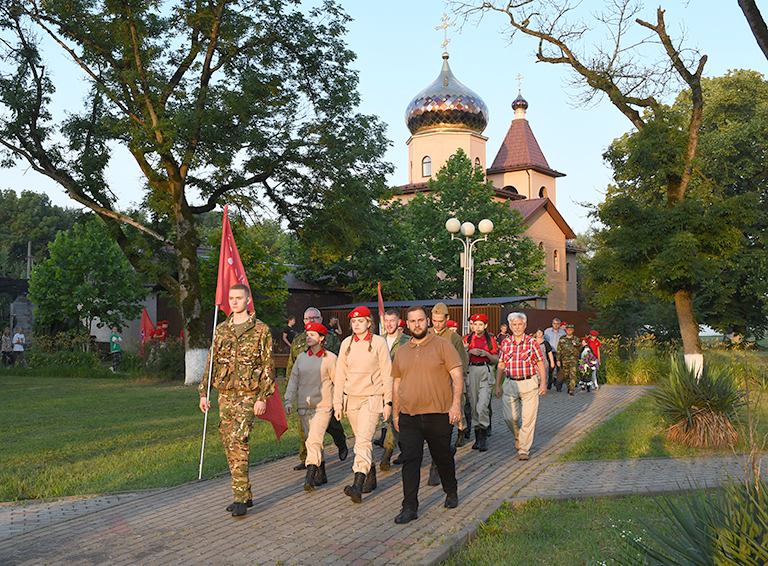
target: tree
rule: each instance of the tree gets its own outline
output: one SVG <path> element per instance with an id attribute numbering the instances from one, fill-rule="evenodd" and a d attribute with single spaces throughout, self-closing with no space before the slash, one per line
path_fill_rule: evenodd
<path id="1" fill-rule="evenodd" d="M 331 0 L 303 14 L 294 0 L 176 0 L 168 3 L 91 0 L 40 3 L 30 0 L 10 0 L 0 6 L 3 70 L 0 80 L 2 166 L 26 160 L 31 169 L 58 182 L 72 199 L 103 217 L 111 234 L 135 269 L 153 276 L 177 301 L 186 338 L 187 381 L 199 379 L 208 353 L 199 275 L 197 215 L 213 210 L 225 201 L 245 209 L 273 206 L 303 241 L 340 258 L 356 246 L 360 231 L 357 219 L 367 213 L 386 189 L 384 176 L 391 168 L 380 159 L 387 145 L 383 127 L 375 117 L 357 114 L 357 73 L 349 67 L 355 57 L 342 40 L 348 16 Z M 55 45 L 83 72 L 83 105 L 57 121 L 49 107 L 56 85 L 41 48 Z M 141 213 L 121 208 L 104 172 L 116 144 L 128 149 L 144 177 L 145 193 Z"/>
<path id="2" fill-rule="evenodd" d="M 126 322 L 137 318 L 140 314 L 146 291 L 139 276 L 128 262 L 117 245 L 109 240 L 103 222 L 94 218 L 65 232 L 60 232 L 49 246 L 50 257 L 34 269 L 31 275 L 29 287 L 29 297 L 35 305 L 36 323 L 50 328 L 62 322 L 79 325 L 91 334 L 94 321 L 98 327 L 114 325 L 120 327 Z"/>
<path id="3" fill-rule="evenodd" d="M 657 8 L 655 24 L 636 18 L 641 6 L 633 0 L 619 0 L 607 4 L 606 12 L 594 17 L 604 26 L 612 43 L 606 47 L 598 45 L 593 53 L 584 52 L 583 44 L 590 28 L 587 24 L 570 18 L 579 5 L 566 0 L 522 0 L 518 2 L 490 0 L 482 2 L 451 2 L 466 17 L 487 12 L 501 13 L 508 21 L 511 35 L 519 33 L 535 38 L 538 46 L 536 54 L 538 61 L 568 66 L 572 72 L 574 85 L 582 89 L 585 104 L 603 94 L 650 141 L 646 146 L 650 158 L 662 166 L 658 176 L 664 187 L 664 205 L 671 210 L 684 203 L 693 174 L 693 163 L 696 155 L 703 112 L 701 79 L 707 56 L 690 55 L 668 34 L 662 8 Z M 681 261 L 690 250 L 690 241 L 681 236 L 671 258 L 676 264 L 670 270 L 670 289 L 674 298 L 686 362 L 692 366 L 701 367 L 703 360 L 698 323 L 694 312 L 691 265 L 684 266 Z M 678 84 L 690 91 L 691 102 L 683 124 L 668 121 L 669 116 L 659 99 Z M 667 153 L 673 145 L 676 150 L 672 155 Z M 661 48 L 661 60 L 656 52 L 657 46 Z M 647 218 L 639 217 L 634 220 L 639 222 Z"/>
<path id="4" fill-rule="evenodd" d="M 737 0 L 740 6 L 755 38 L 763 54 L 768 58 L 768 28 L 756 4 L 756 0 Z"/>
<path id="5" fill-rule="evenodd" d="M 748 328 L 761 335 L 768 325 L 768 283 L 764 276 L 768 262 L 768 186 L 765 182 L 768 162 L 764 149 L 768 141 L 768 84 L 759 73 L 733 70 L 725 76 L 701 81 L 705 106 L 697 155 L 693 163 L 693 175 L 685 201 L 672 209 L 666 207 L 664 169 L 667 165 L 657 158 L 664 154 L 669 161 L 682 154 L 684 143 L 679 134 L 691 107 L 690 93 L 682 92 L 673 106 L 665 108 L 665 127 L 629 133 L 614 142 L 604 156 L 613 168 L 616 185 L 608 187 L 606 201 L 595 208 L 593 215 L 604 227 L 595 233 L 594 254 L 587 267 L 587 281 L 596 288 L 595 298 L 603 316 L 617 308 L 640 312 L 663 328 L 665 306 L 653 304 L 669 302 L 681 281 L 692 288 L 697 319 L 721 331 L 744 334 Z M 660 155 L 653 147 L 662 146 L 666 151 Z"/>

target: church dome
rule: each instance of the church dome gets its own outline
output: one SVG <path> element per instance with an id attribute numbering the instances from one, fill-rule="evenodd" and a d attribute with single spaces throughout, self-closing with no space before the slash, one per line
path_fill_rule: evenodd
<path id="1" fill-rule="evenodd" d="M 527 110 L 528 106 L 528 102 L 522 96 L 521 91 L 513 102 L 512 105 L 513 110 L 518 110 L 516 109 L 520 108 L 524 110 Z"/>
<path id="2" fill-rule="evenodd" d="M 406 110 L 406 122 L 411 134 L 415 134 L 444 127 L 465 129 L 479 133 L 485 129 L 488 123 L 489 112 L 485 103 L 479 96 L 456 79 L 448 64 L 448 53 L 443 53 L 444 62 L 440 73 L 436 80 L 422 91 L 411 101 Z"/>

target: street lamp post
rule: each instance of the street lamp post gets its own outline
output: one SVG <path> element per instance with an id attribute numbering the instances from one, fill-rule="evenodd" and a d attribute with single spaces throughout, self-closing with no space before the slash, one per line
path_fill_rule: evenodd
<path id="1" fill-rule="evenodd" d="M 479 241 L 487 241 L 488 235 L 494 228 L 493 223 L 487 219 L 481 220 L 477 228 L 485 236 L 472 240 L 471 237 L 475 232 L 475 226 L 470 222 L 461 223 L 456 217 L 448 219 L 445 225 L 446 230 L 450 232 L 452 240 L 459 240 L 463 247 L 463 251 L 461 263 L 464 272 L 462 314 L 463 321 L 462 326 L 462 331 L 463 335 L 469 334 L 469 316 L 471 296 L 473 288 L 473 261 L 472 254 L 473 248 Z M 460 231 L 461 237 L 457 235 Z"/>

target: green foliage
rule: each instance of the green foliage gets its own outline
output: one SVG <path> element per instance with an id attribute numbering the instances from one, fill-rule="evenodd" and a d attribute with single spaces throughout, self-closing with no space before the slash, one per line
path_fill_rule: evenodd
<path id="1" fill-rule="evenodd" d="M 598 371 L 599 382 L 610 384 L 648 385 L 657 383 L 661 378 L 669 373 L 670 366 L 668 360 L 669 347 L 657 341 L 653 335 L 646 335 L 624 341 L 619 337 L 606 337 L 601 340 L 601 353 L 602 363 Z"/>
<path id="2" fill-rule="evenodd" d="M 183 343 L 170 340 L 161 343 L 155 342 L 150 342 L 145 345 L 146 362 L 145 363 L 146 374 L 149 378 L 168 381 L 184 381 L 185 375 L 185 349 Z"/>
<path id="3" fill-rule="evenodd" d="M 667 518 L 671 528 L 666 531 L 647 521 L 642 521 L 647 531 L 645 537 L 618 537 L 625 554 L 617 563 L 627 565 L 673 566 L 759 566 L 768 562 L 768 483 L 761 481 L 742 483 L 732 479 L 720 490 L 709 492 L 698 489 L 660 498 L 657 502 Z"/>
<path id="4" fill-rule="evenodd" d="M 279 230 L 279 226 L 262 224 L 246 225 L 236 218 L 232 218 L 230 222 L 239 253 L 247 274 L 253 294 L 255 312 L 259 319 L 271 326 L 281 326 L 284 318 L 284 304 L 289 295 L 284 278 L 288 271 L 288 267 L 279 256 L 279 247 L 282 234 Z M 203 304 L 206 309 L 214 308 L 221 238 L 221 222 L 217 230 L 210 230 L 207 243 L 212 249 L 208 256 L 200 259 L 200 274 L 204 299 Z"/>
<path id="5" fill-rule="evenodd" d="M 141 280 L 125 258 L 116 244 L 110 241 L 100 220 L 92 219 L 83 224 L 78 224 L 68 231 L 59 233 L 49 247 L 50 258 L 34 269 L 30 280 L 29 295 L 36 307 L 36 322 L 49 327 L 64 321 L 72 324 L 82 322 L 87 332 L 91 333 L 93 321 L 98 318 L 97 327 L 108 325 L 122 326 L 126 320 L 135 319 L 141 311 L 141 304 L 146 294 Z"/>
<path id="6" fill-rule="evenodd" d="M 717 448 L 731 445 L 737 440 L 737 434 L 732 421 L 735 420 L 736 410 L 741 406 L 743 395 L 729 368 L 725 366 L 714 366 L 706 360 L 699 376 L 694 369 L 689 369 L 680 357 L 672 357 L 671 362 L 671 370 L 667 380 L 662 380 L 652 394 L 657 406 L 659 413 L 668 426 L 668 438 L 673 441 L 695 447 L 713 447 Z"/>
<path id="7" fill-rule="evenodd" d="M 719 330 L 763 332 L 768 326 L 768 282 L 763 275 L 768 267 L 768 209 L 765 172 L 768 167 L 768 155 L 762 150 L 768 143 L 768 84 L 760 74 L 752 71 L 731 71 L 725 76 L 701 81 L 705 100 L 702 129 L 691 182 L 684 200 L 673 207 L 667 205 L 667 185 L 680 169 L 691 103 L 689 91 L 682 93 L 672 107 L 664 107 L 646 117 L 646 127 L 617 139 L 603 156 L 614 171 L 615 185 L 609 186 L 605 202 L 597 206 L 591 214 L 603 227 L 594 233 L 593 256 L 587 260 L 583 274 L 599 313 L 598 327 L 612 333 L 640 332 L 649 323 L 657 334 L 674 337 L 669 328 L 673 294 L 680 288 L 693 291 L 696 319 Z M 653 304 L 665 304 L 663 309 L 654 309 Z M 622 312 L 630 322 L 622 324 Z"/>

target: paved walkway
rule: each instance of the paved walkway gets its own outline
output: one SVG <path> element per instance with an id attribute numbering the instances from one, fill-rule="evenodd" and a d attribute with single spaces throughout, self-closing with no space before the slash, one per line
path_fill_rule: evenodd
<path id="1" fill-rule="evenodd" d="M 329 483 L 308 494 L 301 489 L 304 473 L 292 471 L 295 457 L 251 467 L 255 504 L 244 519 L 236 520 L 223 510 L 231 500 L 228 476 L 161 490 L 44 502 L 0 504 L 0 563 L 4 566 L 27 565 L 97 565 L 182 564 L 186 565 L 293 564 L 333 565 L 434 564 L 443 560 L 464 544 L 502 503 L 534 497 L 577 497 L 675 489 L 678 484 L 686 488 L 689 477 L 712 486 L 734 462 L 726 458 L 701 461 L 662 459 L 585 463 L 556 463 L 556 458 L 578 441 L 589 427 L 611 416 L 643 394 L 645 387 L 605 386 L 598 392 L 577 394 L 574 398 L 551 392 L 543 397 L 530 461 L 521 463 L 511 445 L 511 435 L 502 421 L 499 401 L 494 399 L 494 430 L 488 453 L 470 450 L 471 442 L 457 452 L 460 505 L 456 510 L 444 509 L 442 488 L 426 486 L 429 458 L 427 453 L 422 473 L 419 519 L 404 526 L 392 523 L 399 510 L 402 494 L 399 466 L 379 475 L 379 487 L 356 506 L 341 491 L 351 480 L 351 457 L 342 463 L 333 455 L 327 465 Z M 584 477 L 583 483 L 557 481 L 562 478 Z"/>

